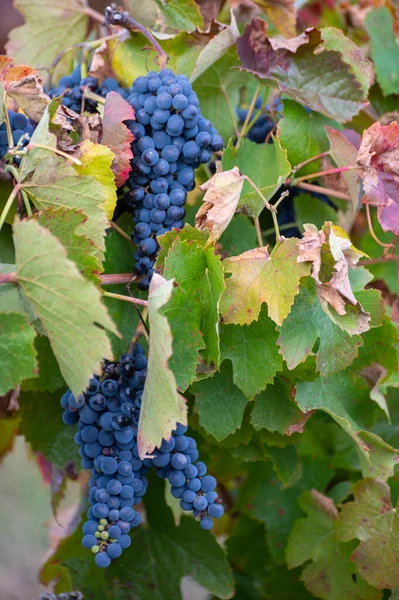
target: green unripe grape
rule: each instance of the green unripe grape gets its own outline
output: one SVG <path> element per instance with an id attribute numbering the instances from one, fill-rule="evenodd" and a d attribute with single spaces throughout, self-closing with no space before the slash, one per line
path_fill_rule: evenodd
<path id="1" fill-rule="evenodd" d="M 117 539 L 115 538 L 111 538 L 110 537 L 109 542 L 113 543 L 117 542 Z"/>
<path id="2" fill-rule="evenodd" d="M 104 525 L 99 525 L 98 527 L 98 531 L 102 532 L 102 531 L 106 530 L 105 529 Z"/>
<path id="3" fill-rule="evenodd" d="M 100 519 L 100 525 L 107 525 L 108 523 L 106 519 Z"/>
<path id="4" fill-rule="evenodd" d="M 95 554 L 99 552 L 99 546 L 95 545 L 93 547 L 92 545 L 91 551 Z"/>
<path id="5" fill-rule="evenodd" d="M 101 539 L 106 540 L 109 538 L 109 533 L 105 531 L 104 530 L 101 534 Z"/>
<path id="6" fill-rule="evenodd" d="M 101 533 L 98 531 L 97 530 L 94 534 L 96 538 L 100 538 L 101 537 Z"/>

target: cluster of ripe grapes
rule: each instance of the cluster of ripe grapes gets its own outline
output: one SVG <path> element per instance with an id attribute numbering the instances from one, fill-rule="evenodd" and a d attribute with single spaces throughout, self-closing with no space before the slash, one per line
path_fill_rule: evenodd
<path id="1" fill-rule="evenodd" d="M 141 459 L 138 451 L 137 436 L 143 392 L 147 371 L 147 361 L 142 347 L 137 344 L 133 353 L 121 356 L 118 362 L 104 362 L 102 376 L 93 376 L 85 392 L 76 398 L 69 390 L 61 398 L 64 424 L 79 426 L 74 440 L 78 444 L 83 468 L 93 470 L 89 485 L 89 502 L 88 519 L 83 526 L 83 545 L 94 553 L 96 565 L 104 569 L 132 543 L 128 532 L 141 523 L 141 514 L 132 508 L 140 503 L 149 483 L 145 475 L 155 466 L 157 475 L 169 481 L 172 495 L 179 499 L 182 510 L 191 511 L 198 518 L 203 529 L 211 529 L 212 519 L 222 517 L 224 510 L 216 491 L 216 479 L 206 474 L 206 465 L 198 460 L 199 456 L 195 440 L 185 435 L 187 427 L 179 424 L 168 441 L 163 439 L 161 446 L 155 450 L 152 456 Z"/>
<path id="2" fill-rule="evenodd" d="M 8 110 L 8 117 L 11 129 L 13 146 L 17 146 L 22 137 L 24 142 L 20 143 L 21 147 L 27 145 L 34 130 L 36 124 L 21 113 L 17 113 L 12 110 Z M 0 161 L 4 158 L 8 151 L 9 147 L 9 143 L 5 121 L 0 126 Z M 20 159 L 16 158 L 16 162 L 18 163 Z"/>

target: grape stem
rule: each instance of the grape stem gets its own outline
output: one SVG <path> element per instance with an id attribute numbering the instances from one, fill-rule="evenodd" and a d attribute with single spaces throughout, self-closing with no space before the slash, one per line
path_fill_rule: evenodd
<path id="1" fill-rule="evenodd" d="M 256 192 L 263 201 L 266 207 L 271 213 L 273 221 L 273 224 L 276 236 L 276 243 L 280 243 L 282 240 L 279 229 L 276 206 L 269 203 L 264 196 L 261 191 L 256 185 L 247 175 L 243 175 L 244 180 L 246 180 Z M 285 196 L 283 193 L 281 198 L 277 201 L 276 205 L 278 205 Z"/>
<path id="2" fill-rule="evenodd" d="M 304 166 L 313 162 L 330 154 L 330 151 L 327 151 L 320 153 L 298 164 L 292 168 L 292 174 L 294 174 Z"/>
<path id="3" fill-rule="evenodd" d="M 114 222 L 113 221 L 109 221 L 109 225 L 116 233 L 128 241 L 132 244 L 133 243 L 131 237 L 121 228 Z"/>
<path id="4" fill-rule="evenodd" d="M 368 259 L 361 260 L 356 264 L 359 266 L 365 266 L 377 264 L 380 264 L 391 261 L 399 261 L 399 255 L 389 255 L 385 256 Z"/>
<path id="5" fill-rule="evenodd" d="M 148 306 L 148 301 L 130 296 L 125 296 L 121 294 L 117 294 L 109 292 L 103 292 L 103 296 L 127 302 L 129 302 L 136 305 Z"/>
<path id="6" fill-rule="evenodd" d="M 369 230 L 371 235 L 376 243 L 385 249 L 391 248 L 395 248 L 395 245 L 392 243 L 384 243 L 380 240 L 379 239 L 374 230 L 371 217 L 370 208 L 369 204 L 367 203 L 363 203 L 365 204 L 367 220 Z"/>
<path id="7" fill-rule="evenodd" d="M 296 183 L 295 182 L 295 186 L 299 188 L 307 191 L 325 194 L 336 198 L 341 199 L 348 201 L 352 201 L 350 195 L 343 192 L 341 192 L 328 188 L 308 183 L 302 182 Z M 286 185 L 294 185 L 292 180 L 288 179 L 285 182 Z"/>
<path id="8" fill-rule="evenodd" d="M 151 44 L 157 53 L 159 58 L 159 65 L 161 69 L 165 68 L 168 60 L 168 57 L 166 53 L 152 34 L 142 25 L 130 17 L 130 15 L 126 12 L 122 12 L 116 9 L 112 6 L 108 6 L 105 10 L 105 18 L 104 25 L 110 25 L 108 24 L 119 26 L 124 28 L 131 32 L 132 31 L 140 31 Z"/>
<path id="9" fill-rule="evenodd" d="M 133 354 L 134 349 L 137 343 L 139 338 L 142 336 L 146 337 L 148 342 L 149 331 L 145 322 L 146 316 L 147 318 L 148 309 L 145 307 L 141 313 L 137 307 L 136 309 L 140 320 L 136 328 L 128 348 L 128 353 Z"/>
<path id="10" fill-rule="evenodd" d="M 257 237 L 259 247 L 263 247 L 264 245 L 259 219 L 257 216 L 254 220 L 254 221 Z"/>
<path id="11" fill-rule="evenodd" d="M 17 283 L 17 276 L 15 270 L 14 272 L 8 273 L 0 273 L 0 284 L 15 283 Z"/>
<path id="12" fill-rule="evenodd" d="M 322 176 L 341 173 L 354 170 L 361 170 L 361 166 L 353 165 L 346 166 L 328 169 L 315 173 L 302 176 L 298 178 L 292 180 L 292 184 L 295 185 L 299 182 L 302 182 L 311 179 L 317 178 Z"/>
<path id="13" fill-rule="evenodd" d="M 120 274 L 106 274 L 100 275 L 101 284 L 104 285 L 130 284 L 137 279 L 136 275 L 129 273 L 122 273 Z"/>

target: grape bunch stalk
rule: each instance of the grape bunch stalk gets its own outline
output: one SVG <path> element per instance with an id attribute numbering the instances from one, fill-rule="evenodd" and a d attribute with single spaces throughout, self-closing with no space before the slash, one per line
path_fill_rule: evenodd
<path id="1" fill-rule="evenodd" d="M 138 451 L 137 436 L 143 392 L 147 371 L 147 361 L 142 346 L 137 344 L 132 354 L 122 355 L 118 362 L 104 362 L 102 375 L 91 378 L 85 392 L 76 398 L 69 390 L 61 397 L 61 404 L 64 409 L 63 420 L 66 425 L 79 425 L 74 441 L 79 445 L 83 468 L 93 470 L 89 485 L 89 499 L 90 507 L 87 513 L 88 520 L 84 523 L 82 545 L 94 552 L 96 565 L 104 569 L 132 543 L 128 532 L 141 523 L 141 515 L 133 507 L 140 503 L 148 485 L 146 475 L 151 468 L 155 466 L 157 475 L 169 481 L 172 495 L 180 500 L 180 507 L 186 511 L 192 511 L 203 529 L 211 529 L 212 519 L 221 517 L 225 513 L 220 499 L 215 491 L 216 479 L 206 473 L 206 465 L 198 461 L 199 455 L 194 439 L 185 435 L 187 428 L 179 423 L 168 440 L 163 440 L 152 456 L 141 459 Z"/>

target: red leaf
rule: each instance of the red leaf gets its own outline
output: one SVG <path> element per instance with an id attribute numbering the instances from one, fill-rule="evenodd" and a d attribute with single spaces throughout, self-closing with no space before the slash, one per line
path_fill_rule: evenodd
<path id="1" fill-rule="evenodd" d="M 118 188 L 122 186 L 128 178 L 131 168 L 130 162 L 133 157 L 131 147 L 134 137 L 123 121 L 128 120 L 133 120 L 135 116 L 134 110 L 127 101 L 122 98 L 117 92 L 109 92 L 106 97 L 103 122 L 103 131 L 101 143 L 109 147 L 115 153 L 115 158 L 112 164 L 112 169 L 115 176 L 115 181 Z"/>
<path id="2" fill-rule="evenodd" d="M 364 168 L 363 181 L 365 195 L 363 200 L 377 204 L 379 221 L 384 231 L 392 231 L 395 235 L 399 235 L 399 126 L 396 121 L 384 126 L 377 122 L 363 132 L 362 142 L 357 157 L 357 163 Z"/>

